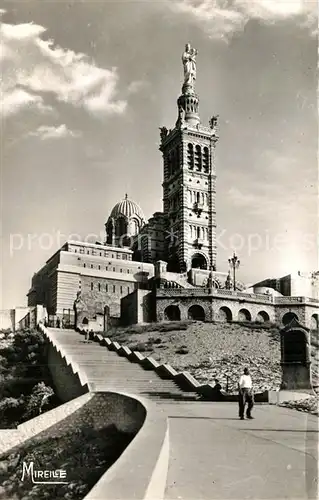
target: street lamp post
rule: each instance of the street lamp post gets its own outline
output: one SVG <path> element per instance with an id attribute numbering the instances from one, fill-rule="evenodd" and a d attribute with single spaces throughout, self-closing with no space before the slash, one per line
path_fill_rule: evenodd
<path id="1" fill-rule="evenodd" d="M 236 291 L 236 269 L 238 269 L 240 265 L 240 261 L 234 251 L 233 257 L 228 259 L 229 264 L 233 271 L 233 290 Z"/>

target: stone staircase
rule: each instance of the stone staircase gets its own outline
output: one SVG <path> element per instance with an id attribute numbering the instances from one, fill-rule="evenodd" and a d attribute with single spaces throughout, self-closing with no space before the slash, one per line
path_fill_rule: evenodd
<path id="1" fill-rule="evenodd" d="M 167 283 L 173 283 L 179 287 L 180 288 L 187 288 L 187 289 L 191 288 L 195 288 L 192 284 L 188 282 L 188 278 L 187 273 L 182 274 L 174 273 L 170 273 L 166 272 L 168 273 L 163 273 L 162 278 L 162 279 L 166 280 Z"/>
<path id="2" fill-rule="evenodd" d="M 199 399 L 198 393 L 192 392 L 188 392 L 181 389 L 173 380 L 163 379 L 154 371 L 145 369 L 137 363 L 132 362 L 94 341 L 85 342 L 82 335 L 72 330 L 48 328 L 49 336 L 59 346 L 71 361 L 74 367 L 78 368 L 81 373 L 84 374 L 92 391 L 100 391 L 113 390 L 135 394 L 158 401 L 195 401 Z"/>

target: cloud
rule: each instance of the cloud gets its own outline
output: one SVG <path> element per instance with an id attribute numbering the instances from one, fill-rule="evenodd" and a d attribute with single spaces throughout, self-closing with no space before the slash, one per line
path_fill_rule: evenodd
<path id="1" fill-rule="evenodd" d="M 67 128 L 65 124 L 61 124 L 61 125 L 56 127 L 52 126 L 40 126 L 35 132 L 31 132 L 27 135 L 38 137 L 42 140 L 53 139 L 58 139 L 62 138 L 71 137 L 75 138 L 80 137 L 81 133 L 77 131 L 73 131 Z"/>
<path id="2" fill-rule="evenodd" d="M 6 91 L 2 92 L 1 101 L 1 110 L 2 116 L 8 116 L 13 115 L 24 109 L 32 108 L 42 112 L 52 111 L 52 107 L 45 105 L 42 97 L 40 96 L 31 94 L 24 90 L 20 88 L 7 88 Z"/>
<path id="3" fill-rule="evenodd" d="M 44 27 L 32 23 L 15 25 L 0 23 L 0 35 L 2 44 L 0 60 L 1 64 L 2 84 L 1 90 L 3 115 L 9 115 L 17 112 L 23 108 L 33 106 L 38 109 L 45 106 L 45 99 L 49 96 L 55 100 L 79 107 L 94 115 L 120 114 L 124 112 L 127 105 L 126 101 L 117 98 L 117 87 L 119 78 L 117 68 L 108 69 L 99 67 L 84 54 L 79 53 L 53 45 L 52 41 L 43 40 L 42 36 L 46 31 Z"/>
<path id="4" fill-rule="evenodd" d="M 137 80 L 132 82 L 131 83 L 128 87 L 128 90 L 127 90 L 129 94 L 133 94 L 138 92 L 146 87 L 147 87 L 148 83 L 145 81 L 141 80 Z"/>
<path id="5" fill-rule="evenodd" d="M 271 23 L 282 20 L 289 19 L 295 19 L 300 26 L 307 27 L 312 35 L 316 34 L 317 16 L 317 2 L 310 0 L 175 0 L 170 4 L 172 9 L 176 12 L 183 13 L 193 17 L 196 21 L 200 22 L 211 38 L 221 38 L 226 40 L 232 36 L 235 32 L 242 30 L 250 19 L 257 19 L 265 23 Z"/>

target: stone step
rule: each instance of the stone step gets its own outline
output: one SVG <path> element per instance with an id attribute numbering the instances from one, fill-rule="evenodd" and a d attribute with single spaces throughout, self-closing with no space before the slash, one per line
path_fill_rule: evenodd
<path id="1" fill-rule="evenodd" d="M 163 379 L 153 370 L 144 369 L 140 364 L 132 362 L 125 357 L 120 355 L 115 351 L 110 351 L 106 346 L 93 342 L 83 343 L 79 335 L 69 330 L 57 330 L 49 329 L 52 333 L 53 337 L 61 347 L 64 353 L 69 356 L 71 362 L 76 364 L 85 375 L 89 384 L 92 384 L 94 391 L 103 390 L 116 390 L 136 394 L 158 401 L 196 401 L 199 397 L 197 393 L 184 391 L 173 380 L 167 379 Z"/>

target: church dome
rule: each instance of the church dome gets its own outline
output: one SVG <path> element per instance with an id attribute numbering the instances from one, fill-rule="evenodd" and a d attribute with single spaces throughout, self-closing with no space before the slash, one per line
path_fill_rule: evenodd
<path id="1" fill-rule="evenodd" d="M 123 216 L 127 218 L 131 218 L 135 216 L 136 216 L 142 221 L 144 221 L 144 215 L 139 205 L 133 201 L 128 199 L 127 194 L 126 194 L 124 199 L 117 203 L 113 208 L 111 212 L 110 217 L 111 218 L 117 219 L 119 217 Z"/>
<path id="2" fill-rule="evenodd" d="M 144 215 L 138 204 L 131 200 L 129 200 L 126 194 L 124 199 L 117 203 L 113 208 L 105 225 L 106 233 L 106 243 L 117 246 L 131 246 L 132 242 L 132 238 L 136 237 L 145 223 Z"/>

